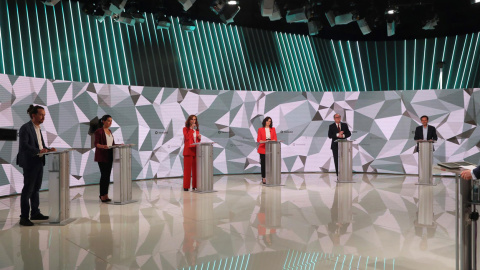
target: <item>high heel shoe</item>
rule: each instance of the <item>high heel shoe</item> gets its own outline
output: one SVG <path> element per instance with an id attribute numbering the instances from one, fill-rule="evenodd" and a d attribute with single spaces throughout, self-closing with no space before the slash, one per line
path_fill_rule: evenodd
<path id="1" fill-rule="evenodd" d="M 99 199 L 102 201 L 100 202 L 106 203 L 104 202 L 109 202 L 112 200 L 108 198 L 106 199 L 102 199 L 102 196 L 99 196 Z"/>

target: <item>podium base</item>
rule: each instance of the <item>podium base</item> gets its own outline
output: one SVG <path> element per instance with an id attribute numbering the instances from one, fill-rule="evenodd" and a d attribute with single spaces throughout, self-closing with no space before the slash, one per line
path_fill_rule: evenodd
<path id="1" fill-rule="evenodd" d="M 351 180 L 336 180 L 337 183 L 355 183 L 355 181 Z"/>
<path id="2" fill-rule="evenodd" d="M 284 186 L 286 185 L 278 184 L 266 184 L 263 186 L 268 187 L 283 186 Z"/>
<path id="3" fill-rule="evenodd" d="M 438 184 L 431 182 L 433 183 L 416 183 L 415 185 L 430 186 L 435 186 Z"/>
<path id="4" fill-rule="evenodd" d="M 138 201 L 136 200 L 130 200 L 128 201 L 120 202 L 116 202 L 112 201 L 107 203 L 107 204 L 118 205 L 123 205 L 133 203 Z"/>
<path id="5" fill-rule="evenodd" d="M 191 192 L 202 194 L 203 193 L 213 193 L 218 191 L 214 190 L 204 191 L 199 190 L 195 190 Z"/>
<path id="6" fill-rule="evenodd" d="M 64 226 L 69 224 L 77 220 L 76 218 L 71 218 L 64 220 L 60 222 L 45 222 L 35 223 L 34 221 L 34 224 L 44 226 Z"/>

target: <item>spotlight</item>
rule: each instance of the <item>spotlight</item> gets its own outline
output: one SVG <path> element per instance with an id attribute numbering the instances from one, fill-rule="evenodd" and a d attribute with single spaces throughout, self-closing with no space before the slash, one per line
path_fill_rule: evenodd
<path id="1" fill-rule="evenodd" d="M 159 12 L 153 17 L 155 17 L 156 27 L 156 29 L 169 29 L 171 25 L 171 22 L 165 14 L 161 12 Z"/>
<path id="2" fill-rule="evenodd" d="M 364 19 L 360 19 L 362 20 L 358 20 L 357 23 L 363 35 L 367 35 L 367 34 L 371 33 L 371 30 L 366 20 Z"/>
<path id="3" fill-rule="evenodd" d="M 422 29 L 427 30 L 434 30 L 436 25 L 437 25 L 439 20 L 437 15 L 432 19 L 427 21 L 423 27 L 422 28 Z"/>
<path id="4" fill-rule="evenodd" d="M 196 0 L 178 0 L 179 3 L 183 5 L 185 11 L 186 11 L 194 4 Z"/>
<path id="5" fill-rule="evenodd" d="M 112 12 L 111 13 L 115 14 L 119 14 L 123 12 L 127 3 L 127 0 L 110 0 L 108 4 L 108 1 L 105 7 L 106 11 L 108 10 Z"/>
<path id="6" fill-rule="evenodd" d="M 308 22 L 308 19 L 306 13 L 306 8 L 304 7 L 301 8 L 293 10 L 288 10 L 287 12 L 286 19 L 287 23 L 304 23 Z"/>
<path id="7" fill-rule="evenodd" d="M 275 0 L 262 0 L 260 4 L 261 10 L 261 15 L 265 17 L 272 16 L 274 11 Z"/>
<path id="8" fill-rule="evenodd" d="M 270 21 L 276 21 L 281 19 L 282 17 L 281 12 L 277 4 L 275 3 L 274 5 L 273 12 L 271 16 L 269 16 Z"/>
<path id="9" fill-rule="evenodd" d="M 210 7 L 211 10 L 217 15 L 219 15 L 223 10 L 226 4 L 226 1 L 224 0 L 215 0 Z"/>
<path id="10" fill-rule="evenodd" d="M 335 22 L 335 16 L 333 11 L 331 10 L 327 12 L 326 11 L 325 15 L 331 27 L 332 27 L 336 25 Z"/>
<path id="11" fill-rule="evenodd" d="M 356 21 L 360 18 L 359 17 L 355 12 L 352 12 L 340 15 L 339 15 L 335 17 L 335 24 L 338 25 L 342 25 L 347 24 L 351 22 Z"/>
<path id="12" fill-rule="evenodd" d="M 57 3 L 61 1 L 59 0 L 42 0 L 41 2 L 45 5 L 49 6 L 53 6 L 57 4 Z"/>
<path id="13" fill-rule="evenodd" d="M 471 4 L 473 4 L 480 3 L 480 0 L 471 0 Z"/>
<path id="14" fill-rule="evenodd" d="M 390 15 L 392 15 L 398 13 L 398 7 L 390 6 L 386 9 L 385 14 Z"/>
<path id="15" fill-rule="evenodd" d="M 387 36 L 391 36 L 395 35 L 395 24 L 396 24 L 395 20 L 393 20 L 390 22 L 387 21 Z"/>
<path id="16" fill-rule="evenodd" d="M 180 25 L 182 30 L 187 32 L 191 32 L 195 30 L 196 28 L 195 23 L 194 25 L 193 21 L 189 18 L 184 17 L 180 19 Z"/>
<path id="17" fill-rule="evenodd" d="M 323 26 L 319 19 L 320 18 L 314 18 L 309 20 L 308 25 L 309 35 L 313 36 L 318 34 L 323 28 Z"/>
<path id="18" fill-rule="evenodd" d="M 239 1 L 235 1 L 231 0 L 232 1 L 228 1 L 227 4 L 230 5 L 238 5 L 239 3 Z"/>
<path id="19" fill-rule="evenodd" d="M 226 24 L 235 22 L 234 21 L 234 18 L 238 13 L 240 10 L 240 6 L 226 6 L 223 11 L 220 15 L 220 19 Z"/>

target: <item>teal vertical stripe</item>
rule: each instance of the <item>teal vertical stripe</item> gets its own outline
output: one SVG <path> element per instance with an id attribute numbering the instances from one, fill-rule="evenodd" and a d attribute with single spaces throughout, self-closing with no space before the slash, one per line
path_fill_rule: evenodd
<path id="1" fill-rule="evenodd" d="M 326 40 L 315 37 L 266 31 L 201 21 L 194 21 L 197 29 L 189 33 L 182 31 L 177 17 L 170 17 L 172 25 L 169 29 L 157 30 L 153 14 L 145 12 L 146 22 L 132 26 L 116 23 L 109 16 L 101 23 L 81 11 L 82 5 L 79 1 L 65 0 L 53 7 L 41 5 L 38 1 L 7 0 L 0 2 L 0 73 L 53 79 L 128 85 L 193 88 L 219 90 L 300 91 L 364 91 L 480 87 L 480 78 L 477 74 L 480 55 L 479 33 L 471 33 L 452 37 L 417 40 L 359 42 Z M 440 70 L 435 63 L 445 61 L 443 84 L 439 84 Z"/>

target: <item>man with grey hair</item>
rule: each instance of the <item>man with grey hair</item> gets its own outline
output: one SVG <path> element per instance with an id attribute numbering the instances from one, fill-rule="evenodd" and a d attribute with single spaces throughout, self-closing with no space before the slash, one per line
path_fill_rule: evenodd
<path id="1" fill-rule="evenodd" d="M 328 137 L 332 140 L 331 145 L 331 149 L 333 154 L 336 174 L 338 177 L 338 144 L 335 140 L 341 139 L 345 139 L 351 136 L 351 133 L 349 129 L 347 124 L 341 122 L 341 117 L 338 113 L 334 115 L 334 120 L 335 122 L 329 126 Z"/>

